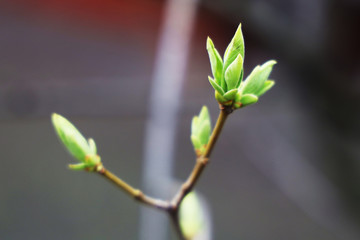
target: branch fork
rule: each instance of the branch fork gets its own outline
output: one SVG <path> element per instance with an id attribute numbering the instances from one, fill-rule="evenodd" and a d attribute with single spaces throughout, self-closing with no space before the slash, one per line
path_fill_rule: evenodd
<path id="1" fill-rule="evenodd" d="M 232 109 L 226 106 L 220 108 L 220 113 L 218 118 L 214 129 L 210 137 L 210 139 L 203 154 L 199 156 L 197 156 L 195 164 L 192 171 L 186 181 L 182 185 L 178 191 L 175 195 L 170 201 L 166 200 L 158 199 L 145 195 L 141 190 L 134 188 L 119 178 L 108 170 L 101 164 L 95 167 L 95 171 L 105 178 L 113 183 L 120 188 L 125 192 L 141 203 L 164 211 L 168 213 L 172 220 L 176 231 L 180 239 L 186 239 L 183 235 L 180 229 L 180 225 L 178 216 L 179 214 L 179 207 L 186 195 L 192 191 L 199 179 L 202 173 L 206 166 L 209 162 L 209 158 L 213 148 L 220 134 L 224 124 L 228 116 L 232 111 Z"/>

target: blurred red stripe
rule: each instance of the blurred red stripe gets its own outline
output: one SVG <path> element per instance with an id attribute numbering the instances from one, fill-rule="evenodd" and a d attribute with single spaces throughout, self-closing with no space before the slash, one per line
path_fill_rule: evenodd
<path id="1" fill-rule="evenodd" d="M 17 0 L 13 1 L 8 1 L 7 5 L 11 5 L 13 8 L 20 8 L 24 14 L 35 14 L 39 17 L 61 18 L 63 20 L 79 21 L 81 23 L 87 22 L 87 23 L 106 26 L 106 28 L 113 27 L 120 27 L 125 28 L 130 31 L 138 31 L 139 29 L 158 28 L 161 18 L 162 9 L 163 5 L 163 1 L 157 0 L 30 0 Z"/>

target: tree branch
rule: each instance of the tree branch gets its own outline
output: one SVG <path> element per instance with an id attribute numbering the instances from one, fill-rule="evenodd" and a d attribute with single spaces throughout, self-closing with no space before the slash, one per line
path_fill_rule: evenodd
<path id="1" fill-rule="evenodd" d="M 169 201 L 165 201 L 160 199 L 156 199 L 148 196 L 144 194 L 141 190 L 137 189 L 134 188 L 119 178 L 108 170 L 106 169 L 102 166 L 99 166 L 96 171 L 102 176 L 113 183 L 131 196 L 136 200 L 147 205 L 160 209 L 165 210 L 167 211 L 170 207 Z"/>
<path id="2" fill-rule="evenodd" d="M 225 107 L 221 105 L 219 115 L 213 131 L 210 137 L 209 141 L 203 154 L 197 157 L 195 165 L 187 180 L 183 183 L 181 187 L 177 193 L 173 198 L 171 202 L 153 198 L 146 195 L 140 190 L 134 188 L 119 178 L 101 165 L 97 166 L 96 172 L 110 181 L 138 201 L 152 207 L 166 211 L 169 215 L 173 223 L 176 232 L 180 240 L 187 240 L 183 234 L 180 227 L 179 216 L 179 208 L 181 203 L 187 194 L 193 189 L 206 166 L 209 160 L 209 158 L 214 147 L 220 134 L 225 122 L 229 114 L 233 112 L 231 107 Z"/>
<path id="3" fill-rule="evenodd" d="M 183 199 L 193 188 L 197 182 L 208 162 L 212 151 L 217 140 L 220 134 L 226 120 L 228 116 L 232 111 L 225 107 L 226 108 L 222 108 L 219 115 L 215 126 L 205 150 L 204 154 L 197 157 L 195 165 L 191 173 L 185 183 L 184 182 L 177 194 L 174 197 L 171 202 L 172 208 L 178 208 Z"/>
<path id="4" fill-rule="evenodd" d="M 179 239 L 183 240 L 186 239 L 181 230 L 178 216 L 180 204 L 188 193 L 193 189 L 206 166 L 209 160 L 209 158 L 214 147 L 220 134 L 226 120 L 229 114 L 233 112 L 232 107 L 226 107 L 220 105 L 221 110 L 216 123 L 213 131 L 210 137 L 209 141 L 203 154 L 197 157 L 195 165 L 191 173 L 186 181 L 182 185 L 179 191 L 174 197 L 171 202 L 171 206 L 168 211 L 169 215 L 173 222 L 176 232 L 178 233 Z"/>

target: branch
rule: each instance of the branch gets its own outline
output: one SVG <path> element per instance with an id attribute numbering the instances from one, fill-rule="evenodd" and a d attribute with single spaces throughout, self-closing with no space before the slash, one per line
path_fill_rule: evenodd
<path id="1" fill-rule="evenodd" d="M 221 109 L 216 123 L 213 131 L 210 137 L 209 141 L 203 154 L 197 157 L 195 165 L 191 173 L 186 181 L 182 185 L 179 191 L 173 198 L 171 202 L 153 198 L 146 195 L 140 190 L 134 188 L 119 178 L 101 165 L 97 166 L 96 171 L 98 173 L 113 183 L 136 200 L 142 203 L 152 207 L 166 211 L 169 215 L 173 223 L 176 232 L 180 240 L 186 240 L 186 238 L 181 231 L 180 224 L 178 216 L 179 212 L 179 207 L 181 203 L 187 194 L 193 189 L 206 166 L 209 160 L 209 158 L 219 136 L 226 120 L 229 114 L 233 111 L 231 107 L 225 107 L 221 105 L 220 108 Z"/>
<path id="2" fill-rule="evenodd" d="M 184 235 L 181 229 L 179 221 L 179 212 L 176 208 L 176 210 L 171 210 L 171 207 L 169 211 L 168 211 L 171 221 L 172 219 L 173 226 L 177 235 L 179 240 L 189 240 Z"/>
<path id="3" fill-rule="evenodd" d="M 174 209 L 178 209 L 181 203 L 184 198 L 194 187 L 206 166 L 209 160 L 209 158 L 216 142 L 220 134 L 226 120 L 228 116 L 232 111 L 231 107 L 226 107 L 220 106 L 221 110 L 218 117 L 215 127 L 210 137 L 210 139 L 206 147 L 204 154 L 197 157 L 195 165 L 190 175 L 186 181 L 182 186 L 171 202 L 171 207 Z"/>
<path id="4" fill-rule="evenodd" d="M 168 201 L 166 201 L 158 199 L 153 198 L 146 195 L 140 190 L 134 188 L 106 169 L 102 166 L 99 166 L 96 170 L 101 176 L 105 177 L 105 178 L 113 183 L 131 196 L 136 200 L 149 206 L 154 207 L 158 209 L 166 210 L 167 211 L 170 207 L 170 205 Z"/>

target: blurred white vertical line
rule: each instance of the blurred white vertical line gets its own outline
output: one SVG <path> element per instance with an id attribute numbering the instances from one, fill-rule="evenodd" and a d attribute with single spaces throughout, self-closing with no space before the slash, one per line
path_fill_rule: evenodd
<path id="1" fill-rule="evenodd" d="M 168 198 L 171 186 L 173 182 L 172 174 L 173 170 L 175 138 L 179 107 L 181 102 L 181 92 L 185 75 L 189 48 L 189 44 L 194 23 L 197 0 L 168 0 L 165 7 L 163 25 L 161 30 L 152 82 L 149 105 L 149 114 L 146 129 L 144 149 L 143 176 L 143 185 L 145 192 L 156 197 Z M 141 240 L 163 240 L 168 239 L 167 232 L 168 220 L 164 214 L 159 214 L 148 208 L 142 206 L 140 214 L 140 231 L 139 236 Z"/>

